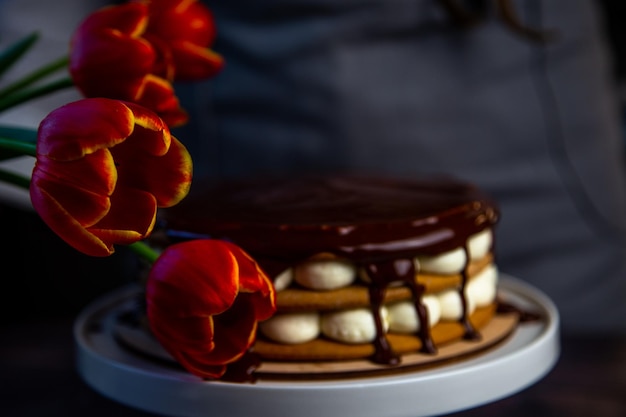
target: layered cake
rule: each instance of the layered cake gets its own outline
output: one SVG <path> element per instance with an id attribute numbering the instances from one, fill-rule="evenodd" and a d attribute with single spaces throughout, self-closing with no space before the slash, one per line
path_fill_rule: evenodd
<path id="1" fill-rule="evenodd" d="M 177 206 L 161 211 L 159 222 L 167 245 L 190 239 L 219 239 L 231 242 L 244 250 L 272 280 L 276 296 L 276 313 L 260 323 L 252 350 L 262 361 L 257 371 L 271 375 L 328 375 L 396 369 L 411 365 L 437 362 L 442 350 L 461 340 L 463 347 L 451 350 L 444 356 L 449 360 L 485 345 L 485 331 L 497 317 L 497 293 L 498 271 L 494 259 L 494 228 L 499 217 L 496 205 L 475 186 L 449 178 L 431 178 L 423 180 L 386 179 L 359 176 L 318 177 L 242 180 L 214 183 L 194 183 L 188 197 Z M 490 338 L 489 345 L 504 338 L 516 323 L 509 321 Z"/>

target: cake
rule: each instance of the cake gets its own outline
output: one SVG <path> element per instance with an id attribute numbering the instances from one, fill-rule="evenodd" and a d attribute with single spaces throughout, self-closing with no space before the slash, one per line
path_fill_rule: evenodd
<path id="1" fill-rule="evenodd" d="M 161 211 L 153 241 L 165 246 L 191 239 L 219 239 L 231 242 L 244 250 L 272 280 L 276 296 L 276 314 L 259 324 L 257 336 L 251 351 L 261 359 L 257 372 L 267 377 L 312 378 L 396 371 L 457 359 L 485 349 L 506 338 L 518 321 L 510 315 L 485 337 L 485 333 L 499 317 L 497 295 L 498 272 L 494 254 L 494 231 L 499 215 L 497 205 L 474 185 L 451 178 L 402 179 L 346 175 L 221 181 L 194 183 L 188 197 L 176 206 Z"/>

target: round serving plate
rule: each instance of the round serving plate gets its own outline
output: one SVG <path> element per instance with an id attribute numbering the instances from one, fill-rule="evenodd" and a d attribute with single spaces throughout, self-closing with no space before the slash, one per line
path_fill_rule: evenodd
<path id="1" fill-rule="evenodd" d="M 500 297 L 519 308 L 539 313 L 544 320 L 521 323 L 507 339 L 479 355 L 431 368 L 421 369 L 396 375 L 366 376 L 340 380 L 290 381 L 261 379 L 254 384 L 204 381 L 164 361 L 159 361 L 126 348 L 115 338 L 115 324 L 121 308 L 139 290 L 135 287 L 124 288 L 95 301 L 80 314 L 75 323 L 74 333 L 77 346 L 77 369 L 87 384 L 103 395 L 123 404 L 160 415 L 178 417 L 246 417 L 253 415 L 279 417 L 306 417 L 358 415 L 362 417 L 413 417 L 439 415 L 474 407 L 509 396 L 536 382 L 552 369 L 559 356 L 558 313 L 551 300 L 538 290 L 512 277 L 501 274 L 499 287 Z"/>

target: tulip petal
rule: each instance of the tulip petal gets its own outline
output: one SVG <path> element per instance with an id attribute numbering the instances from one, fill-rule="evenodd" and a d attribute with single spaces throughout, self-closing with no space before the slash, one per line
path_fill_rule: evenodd
<path id="1" fill-rule="evenodd" d="M 168 207 L 176 204 L 188 194 L 192 179 L 192 159 L 186 148 L 174 137 L 167 153 L 162 156 L 156 156 L 142 151 L 136 147 L 144 147 L 149 142 L 154 142 L 153 135 L 145 134 L 145 130 L 138 127 L 133 139 L 117 146 L 111 150 L 117 163 L 120 186 L 143 189 L 155 196 L 159 207 Z"/>
<path id="2" fill-rule="evenodd" d="M 126 106 L 132 111 L 135 128 L 131 134 L 138 139 L 133 141 L 135 148 L 140 149 L 144 152 L 157 156 L 165 155 L 168 152 L 171 141 L 171 135 L 168 125 L 152 111 L 143 106 L 127 101 Z"/>
<path id="3" fill-rule="evenodd" d="M 30 192 L 31 200 L 35 209 L 46 224 L 67 243 L 79 251 L 90 256 L 102 257 L 111 255 L 114 251 L 113 245 L 103 241 L 83 227 L 74 217 L 70 216 L 64 208 L 51 195 L 46 192 L 46 188 L 38 186 L 36 181 L 31 183 Z"/>
<path id="4" fill-rule="evenodd" d="M 162 309 L 151 309 L 151 321 L 160 323 L 159 326 L 153 326 L 152 331 L 159 339 L 167 341 L 168 345 L 176 348 L 172 350 L 183 350 L 189 353 L 202 354 L 214 350 L 214 338 L 213 321 L 210 316 L 202 316 L 179 318 L 174 318 Z"/>
<path id="5" fill-rule="evenodd" d="M 145 191 L 127 188 L 118 187 L 110 198 L 111 202 L 111 208 L 107 214 L 98 223 L 93 225 L 91 230 L 93 234 L 106 241 L 110 241 L 116 244 L 130 244 L 145 238 L 153 229 L 156 219 L 157 206 L 156 201 L 153 195 Z"/>
<path id="6" fill-rule="evenodd" d="M 72 44 L 69 69 L 75 84 L 86 97 L 106 97 L 134 101 L 140 93 L 141 85 L 145 77 L 150 71 L 156 60 L 156 54 L 151 44 L 144 39 L 127 38 L 117 31 L 110 31 L 91 36 L 76 36 Z"/>
<path id="7" fill-rule="evenodd" d="M 39 126 L 38 132 L 37 153 L 61 161 L 75 160 L 101 149 L 110 147 L 124 141 L 131 133 L 134 127 L 134 117 L 132 111 L 120 101 L 103 98 L 90 98 L 69 103 L 52 111 L 42 121 Z"/>
<path id="8" fill-rule="evenodd" d="M 150 43 L 155 52 L 155 60 L 151 69 L 150 74 L 164 79 L 169 82 L 173 82 L 176 69 L 176 64 L 170 46 L 159 37 L 148 32 L 144 34 L 144 39 Z"/>
<path id="9" fill-rule="evenodd" d="M 36 170 L 42 175 L 46 175 L 50 180 L 61 183 L 66 186 L 86 190 L 98 194 L 108 196 L 112 194 L 116 184 L 118 176 L 113 156 L 108 149 L 101 149 L 87 155 L 80 159 L 61 161 L 48 158 L 44 156 L 40 155 L 37 161 Z M 75 174 L 80 172 L 80 176 Z"/>
<path id="10" fill-rule="evenodd" d="M 40 188 L 46 190 L 46 200 L 38 200 L 31 198 L 33 204 L 38 213 L 43 217 L 43 213 L 55 210 L 61 207 L 64 215 L 72 217 L 75 221 L 83 227 L 88 227 L 98 222 L 107 214 L 110 209 L 110 201 L 108 196 L 89 192 L 85 190 L 77 189 L 57 181 L 51 181 L 47 178 L 34 174 L 31 181 L 31 188 Z M 54 201 L 53 206 L 48 206 L 48 201 Z"/>
<path id="11" fill-rule="evenodd" d="M 153 42 L 158 49 L 170 51 L 159 54 L 172 58 L 175 66 L 175 74 L 174 79 L 181 81 L 198 80 L 211 77 L 217 74 L 223 68 L 223 58 L 215 52 L 209 49 L 216 37 L 216 29 L 213 16 L 209 8 L 196 0 L 160 1 L 151 1 L 150 8 L 150 18 L 147 32 L 151 35 L 150 39 L 158 38 L 162 41 L 157 45 Z M 169 66 L 162 62 L 161 67 Z"/>
<path id="12" fill-rule="evenodd" d="M 143 106 L 148 108 L 156 113 L 171 127 L 176 127 L 188 122 L 188 113 L 180 106 L 179 101 L 175 94 L 171 83 L 164 79 L 153 75 L 147 75 L 143 80 L 140 96 L 134 101 Z"/>
<path id="13" fill-rule="evenodd" d="M 48 194 L 62 207 L 67 214 L 73 217 L 82 225 L 89 226 L 96 223 L 106 215 L 110 208 L 109 198 L 114 189 L 117 177 L 111 154 L 106 150 L 101 150 L 80 160 L 65 162 L 57 162 L 44 157 L 39 157 L 33 170 L 32 177 L 35 186 L 46 189 Z M 45 210 L 44 206 L 39 209 Z M 81 175 L 76 175 L 77 171 Z"/>
<path id="14" fill-rule="evenodd" d="M 81 24 L 79 29 L 88 32 L 97 32 L 113 28 L 117 31 L 130 36 L 137 36 L 143 33 L 148 22 L 148 6 L 137 1 L 117 6 L 106 6 L 89 15 Z"/>
<path id="15" fill-rule="evenodd" d="M 229 363 L 239 358 L 250 348 L 256 337 L 257 323 L 258 323 L 253 304 L 250 301 L 249 294 L 240 294 L 235 301 L 231 308 L 223 313 L 214 317 L 214 327 L 215 339 L 219 341 L 211 352 L 207 357 L 208 364 L 218 364 Z"/>
<path id="16" fill-rule="evenodd" d="M 206 378 L 219 378 L 225 371 L 227 365 L 238 360 L 248 351 L 255 341 L 260 314 L 268 316 L 275 312 L 275 298 L 273 286 L 267 277 L 247 254 L 234 244 L 225 241 L 205 239 L 188 241 L 172 245 L 165 249 L 151 269 L 146 286 L 146 297 L 149 322 L 154 335 L 171 355 L 191 373 Z M 245 293 L 242 285 L 245 281 Z"/>
<path id="17" fill-rule="evenodd" d="M 166 282 L 180 291 L 172 294 L 172 303 L 180 303 L 178 308 L 190 315 L 213 315 L 221 313 L 228 309 L 234 301 L 238 292 L 238 266 L 234 257 L 225 246 L 216 244 L 211 240 L 195 240 L 172 245 L 165 249 L 153 265 L 150 272 L 150 281 L 159 281 Z M 150 294 L 151 289 L 157 290 L 161 287 L 152 288 L 149 284 L 147 290 L 149 296 L 158 299 L 159 297 L 168 298 L 168 294 Z M 173 311 L 178 316 L 182 313 Z"/>
<path id="18" fill-rule="evenodd" d="M 214 42 L 217 33 L 213 15 L 209 8 L 197 0 L 152 0 L 150 6 L 150 18 L 148 31 L 153 32 L 166 41 L 172 41 L 184 39 L 188 40 L 198 45 L 208 46 Z"/>
<path id="19" fill-rule="evenodd" d="M 189 41 L 179 41 L 171 44 L 173 60 L 176 64 L 176 74 L 175 79 L 183 81 L 187 81 L 200 80 L 213 77 L 219 73 L 224 68 L 224 58 L 219 54 L 207 48 L 199 46 Z"/>
<path id="20" fill-rule="evenodd" d="M 237 260 L 239 267 L 239 278 L 240 292 L 251 294 L 249 302 L 256 308 L 255 315 L 258 320 L 264 320 L 272 316 L 275 311 L 275 293 L 273 290 L 273 284 L 270 278 L 264 273 L 253 259 L 239 247 L 229 242 L 223 242 L 230 247 L 230 249 Z"/>
<path id="21" fill-rule="evenodd" d="M 257 322 L 252 308 L 245 299 L 238 299 L 230 310 L 214 317 L 210 321 L 207 317 L 202 318 L 198 317 L 181 319 L 174 321 L 169 318 L 155 314 L 151 317 L 153 321 L 159 320 L 162 325 L 155 329 L 155 335 L 165 336 L 167 341 L 163 347 L 173 346 L 177 356 L 183 354 L 189 361 L 193 360 L 196 366 L 217 366 L 231 363 L 242 357 L 254 342 L 257 328 Z M 207 325 L 209 321 L 214 322 L 214 331 Z"/>

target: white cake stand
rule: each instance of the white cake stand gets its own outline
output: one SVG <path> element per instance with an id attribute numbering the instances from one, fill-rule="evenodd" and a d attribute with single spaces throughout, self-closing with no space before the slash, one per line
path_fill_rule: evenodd
<path id="1" fill-rule="evenodd" d="M 77 346 L 77 364 L 80 375 L 94 389 L 103 395 L 123 404 L 159 415 L 181 417 L 247 417 L 251 416 L 294 417 L 344 416 L 377 417 L 413 417 L 439 415 L 474 407 L 509 396 L 536 382 L 552 369 L 559 356 L 558 312 L 550 299 L 536 289 L 513 278 L 501 275 L 500 288 L 503 296 L 518 306 L 540 312 L 547 320 L 521 324 L 507 340 L 493 349 L 476 357 L 433 369 L 420 370 L 395 376 L 382 376 L 330 381 L 259 381 L 255 384 L 203 381 L 185 372 L 127 350 L 114 340 L 113 326 L 119 306 L 137 293 L 137 288 L 125 288 L 94 302 L 82 312 L 75 323 L 74 333 Z"/>

